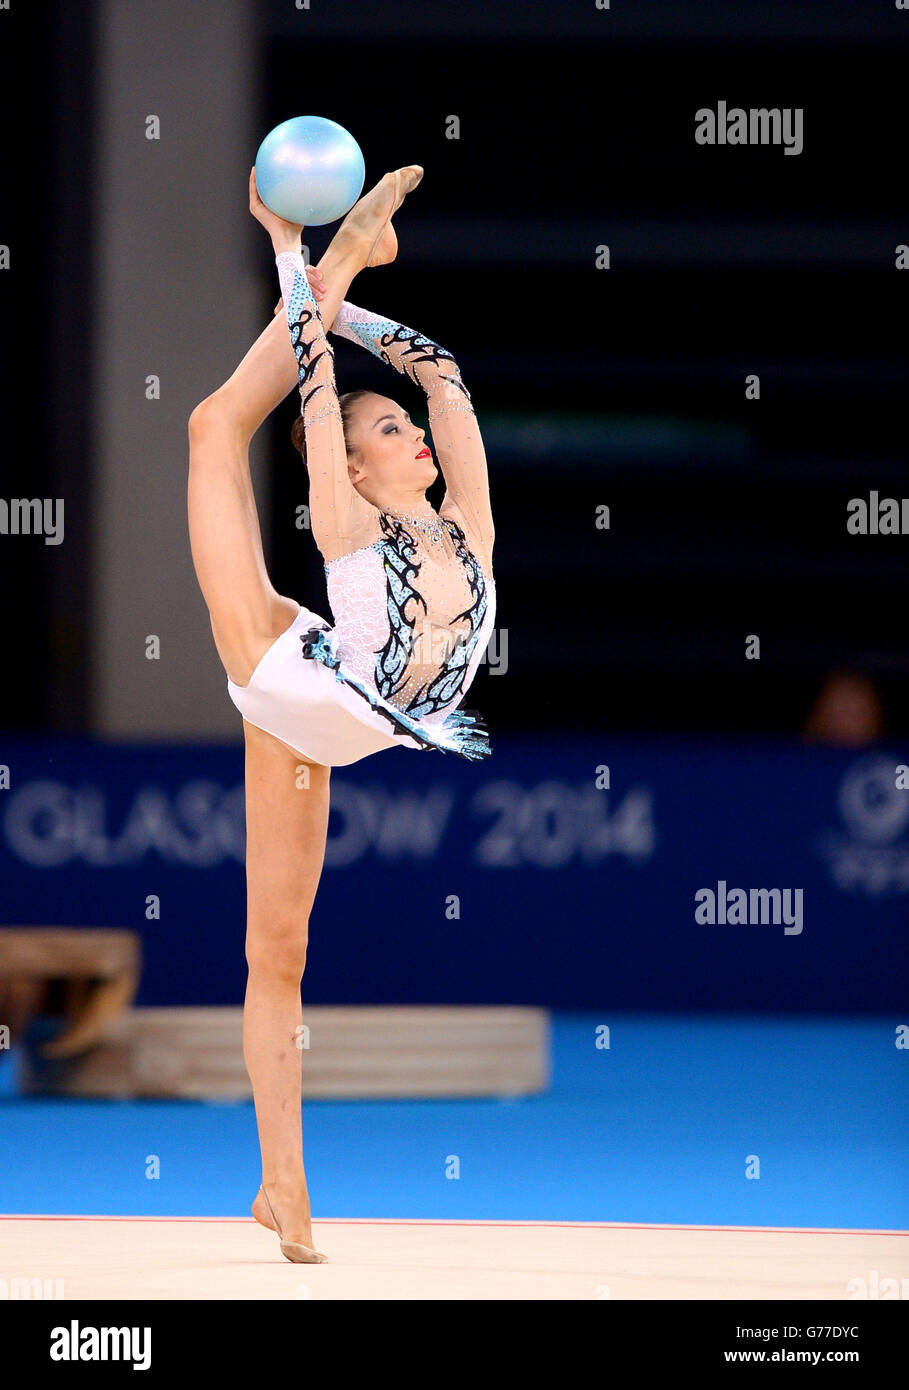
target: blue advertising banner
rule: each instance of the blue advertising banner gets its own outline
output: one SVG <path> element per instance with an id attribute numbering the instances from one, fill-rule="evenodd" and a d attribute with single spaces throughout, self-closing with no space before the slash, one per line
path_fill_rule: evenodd
<path id="1" fill-rule="evenodd" d="M 326 865 L 312 919 L 303 999 L 312 1003 L 520 1003 L 576 1008 L 906 1013 L 909 928 L 909 772 L 900 749 L 881 748 L 855 753 L 782 745 L 575 740 L 555 733 L 547 743 L 499 739 L 487 764 L 470 764 L 434 752 L 390 751 L 334 773 Z M 117 745 L 7 740 L 0 745 L 0 921 L 5 925 L 121 926 L 142 932 L 146 962 L 139 1004 L 239 1004 L 245 987 L 243 758 L 240 747 Z"/>

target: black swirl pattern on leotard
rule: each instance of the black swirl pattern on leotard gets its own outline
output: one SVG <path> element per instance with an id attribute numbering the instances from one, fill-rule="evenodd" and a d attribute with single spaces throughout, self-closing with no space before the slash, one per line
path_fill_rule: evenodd
<path id="1" fill-rule="evenodd" d="M 382 513 L 379 520 L 385 540 L 382 550 L 386 581 L 386 607 L 389 623 L 389 637 L 377 660 L 375 671 L 376 687 L 384 699 L 391 700 L 404 683 L 413 643 L 413 632 L 417 614 L 408 610 L 408 603 L 426 610 L 426 603 L 410 581 L 419 575 L 421 565 L 413 560 L 416 546 L 413 536 L 399 520 Z"/>
<path id="2" fill-rule="evenodd" d="M 294 321 L 289 325 L 291 342 L 297 362 L 301 403 L 301 414 L 305 414 L 306 405 L 321 391 L 328 390 L 337 399 L 337 392 L 334 383 L 333 368 L 334 350 L 323 337 L 324 346 L 321 351 L 309 358 L 319 340 L 319 334 L 307 342 L 304 334 L 306 329 L 316 317 L 316 312 L 303 307 Z M 327 353 L 332 363 L 332 375 L 330 381 L 317 384 L 307 392 L 307 388 L 313 377 L 322 359 Z"/>
<path id="3" fill-rule="evenodd" d="M 414 696 L 407 706 L 407 712 L 419 720 L 451 703 L 460 693 L 478 638 L 478 633 L 487 611 L 487 590 L 481 568 L 468 546 L 462 529 L 450 519 L 445 519 L 443 523 L 454 541 L 456 554 L 466 571 L 473 602 L 452 620 L 453 624 L 465 620 L 470 624 L 469 633 L 455 641 L 451 651 L 438 675 Z"/>
<path id="4" fill-rule="evenodd" d="M 416 612 L 408 612 L 408 604 L 414 603 L 426 613 L 427 605 L 411 581 L 419 576 L 420 565 L 414 562 L 415 540 L 400 520 L 381 514 L 380 524 L 386 539 L 383 550 L 387 587 L 386 605 L 389 621 L 389 637 L 376 662 L 375 679 L 378 692 L 390 701 L 405 682 L 412 648 Z M 461 691 L 487 609 L 486 583 L 478 562 L 468 547 L 464 533 L 454 521 L 444 518 L 442 523 L 452 537 L 456 555 L 466 570 L 472 601 L 468 608 L 454 618 L 453 623 L 469 621 L 470 633 L 455 640 L 439 673 L 415 692 L 404 708 L 414 719 L 422 719 L 452 703 Z"/>
<path id="5" fill-rule="evenodd" d="M 455 362 L 454 355 L 421 333 L 399 325 L 393 333 L 382 333 L 379 338 L 381 358 L 396 370 L 403 370 L 416 385 L 422 386 L 415 370 L 417 365 L 428 362 L 438 367 L 441 362 Z M 437 378 L 457 387 L 469 401 L 471 396 L 458 374 L 447 374 L 440 371 Z M 391 345 L 407 344 L 399 363 L 386 351 Z"/>

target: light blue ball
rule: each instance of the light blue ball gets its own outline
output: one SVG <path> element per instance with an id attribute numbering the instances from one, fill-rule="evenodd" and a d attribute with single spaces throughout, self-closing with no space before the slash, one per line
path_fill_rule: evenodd
<path id="1" fill-rule="evenodd" d="M 256 183 L 261 199 L 269 209 L 285 220 L 306 226 L 320 226 L 336 221 L 347 213 L 361 194 L 365 177 L 365 161 L 359 146 L 350 133 L 334 121 L 318 116 L 300 116 L 286 121 L 274 128 L 261 143 L 255 161 Z"/>

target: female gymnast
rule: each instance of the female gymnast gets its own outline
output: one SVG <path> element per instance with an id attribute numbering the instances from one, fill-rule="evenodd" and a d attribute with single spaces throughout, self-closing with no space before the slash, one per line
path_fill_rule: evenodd
<path id="1" fill-rule="evenodd" d="M 281 220 L 264 206 L 250 175 L 250 211 L 271 235 L 282 296 L 273 319 L 226 382 L 194 409 L 189 421 L 189 524 L 193 559 L 232 699 L 243 716 L 245 747 L 248 981 L 243 1020 L 244 1056 L 253 1087 L 263 1178 L 251 1210 L 257 1221 L 278 1233 L 282 1255 L 293 1262 L 322 1263 L 326 1257 L 314 1249 L 302 1149 L 300 1025 L 308 922 L 323 864 L 328 821 L 330 770 L 387 748 L 442 749 L 473 760 L 489 754 L 486 732 L 476 715 L 459 708 L 490 637 L 496 608 L 491 559 L 494 538 L 484 448 L 471 400 L 452 354 L 411 328 L 357 307 L 344 298 L 354 277 L 365 268 L 394 261 L 398 242 L 390 219 L 424 174 L 418 165 L 387 174 L 348 214 L 316 268 L 304 265 L 300 226 Z M 334 626 L 273 588 L 266 571 L 249 466 L 248 445 L 257 428 L 297 383 L 302 405 L 292 436 L 308 467 L 311 529 L 323 558 Z M 395 400 L 365 389 L 338 396 L 328 331 L 361 345 L 423 389 L 446 491 L 437 513 L 424 496 L 438 473 L 423 430 Z"/>

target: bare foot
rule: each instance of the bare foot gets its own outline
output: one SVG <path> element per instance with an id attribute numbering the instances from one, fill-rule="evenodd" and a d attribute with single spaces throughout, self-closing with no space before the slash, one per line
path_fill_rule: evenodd
<path id="1" fill-rule="evenodd" d="M 339 251 L 356 250 L 363 258 L 363 265 L 370 267 L 390 263 L 395 259 L 398 246 L 396 234 L 391 224 L 391 218 L 400 207 L 406 195 L 417 187 L 423 176 L 422 166 L 410 165 L 386 174 L 371 191 L 358 200 L 346 217 L 332 240 L 331 246 Z"/>

